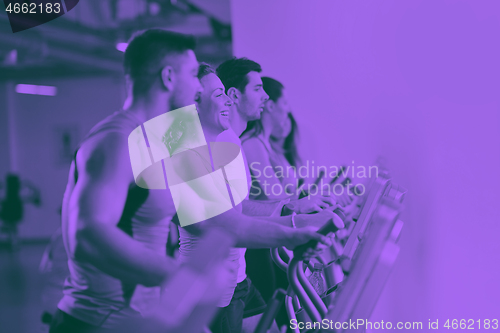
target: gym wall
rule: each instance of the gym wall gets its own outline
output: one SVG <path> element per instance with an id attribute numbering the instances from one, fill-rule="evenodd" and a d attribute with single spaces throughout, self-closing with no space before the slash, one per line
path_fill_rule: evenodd
<path id="1" fill-rule="evenodd" d="M 122 77 L 108 77 L 42 78 L 0 84 L 0 95 L 9 96 L 5 99 L 0 99 L 3 104 L 0 110 L 0 153 L 7 158 L 1 158 L 0 169 L 3 178 L 7 170 L 14 171 L 21 175 L 21 180 L 27 180 L 40 189 L 42 204 L 39 208 L 29 204 L 25 205 L 25 218 L 19 226 L 19 236 L 24 240 L 48 239 L 60 225 L 59 211 L 68 177 L 69 163 L 65 156 L 61 156 L 62 136 L 66 132 L 70 132 L 72 140 L 80 140 L 100 120 L 122 107 L 125 95 Z M 15 86 L 20 83 L 53 86 L 57 88 L 57 96 L 45 96 L 21 94 L 15 92 Z M 9 145 L 13 146 L 14 152 L 10 154 Z M 75 146 L 77 142 L 72 142 L 70 146 Z M 13 125 L 9 129 L 8 122 Z"/>
<path id="2" fill-rule="evenodd" d="M 499 210 L 500 130 L 500 48 L 496 41 L 500 27 L 500 4 L 496 1 L 449 1 L 445 0 L 419 1 L 338 1 L 326 0 L 304 1 L 266 0 L 244 1 L 232 0 L 232 11 L 234 55 L 245 56 L 260 63 L 266 75 L 280 80 L 285 86 L 301 131 L 303 156 L 319 165 L 371 165 L 378 155 L 385 156 L 395 179 L 408 189 L 400 256 L 372 320 L 421 321 L 426 325 L 430 319 L 494 318 L 500 309 L 500 284 L 492 282 L 500 280 Z"/>

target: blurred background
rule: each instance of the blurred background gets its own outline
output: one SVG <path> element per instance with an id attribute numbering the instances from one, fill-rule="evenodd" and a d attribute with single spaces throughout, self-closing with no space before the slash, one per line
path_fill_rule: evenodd
<path id="1" fill-rule="evenodd" d="M 500 163 L 500 4 L 497 0 L 332 1 L 274 0 L 84 0 L 65 16 L 38 27 L 13 35 L 5 13 L 0 14 L 0 200 L 5 199 L 6 175 L 13 172 L 19 176 L 26 204 L 19 230 L 19 252 L 9 252 L 5 246 L 0 247 L 0 326 L 7 332 L 43 332 L 40 316 L 43 308 L 38 268 L 45 247 L 60 224 L 59 210 L 68 175 L 69 163 L 76 145 L 96 122 L 122 107 L 126 97 L 121 63 L 127 40 L 133 31 L 155 27 L 196 35 L 198 59 L 216 65 L 233 56 L 245 56 L 260 63 L 266 75 L 277 79 L 285 85 L 301 134 L 301 151 L 304 158 L 318 165 L 372 165 L 378 156 L 384 156 L 397 183 L 408 189 L 400 256 L 373 315 L 373 321 L 419 321 L 455 319 L 498 319 L 500 312 L 500 214 L 499 209 Z M 7 240 L 5 233 L 0 233 L 0 243 Z"/>

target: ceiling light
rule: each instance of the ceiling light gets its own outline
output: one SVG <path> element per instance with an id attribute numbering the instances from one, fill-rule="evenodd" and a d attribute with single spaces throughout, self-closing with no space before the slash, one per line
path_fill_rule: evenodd
<path id="1" fill-rule="evenodd" d="M 128 43 L 121 42 L 116 44 L 116 48 L 118 51 L 125 52 L 128 46 Z"/>
<path id="2" fill-rule="evenodd" d="M 40 95 L 49 96 L 56 96 L 57 94 L 57 88 L 52 86 L 35 85 L 23 84 L 17 84 L 15 89 L 17 93 L 24 94 Z"/>

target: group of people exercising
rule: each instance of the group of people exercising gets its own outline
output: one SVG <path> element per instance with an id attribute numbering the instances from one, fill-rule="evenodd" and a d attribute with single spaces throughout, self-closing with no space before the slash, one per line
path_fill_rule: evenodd
<path id="1" fill-rule="evenodd" d="M 228 274 L 217 302 L 218 310 L 209 325 L 211 332 L 241 332 L 243 319 L 263 312 L 273 288 L 287 282 L 269 270 L 268 249 L 281 246 L 291 249 L 315 239 L 319 245 L 307 253 L 313 256 L 332 243 L 329 238 L 315 232 L 318 228 L 333 217 L 332 211 L 337 205 L 335 197 L 325 193 L 299 199 L 295 194 L 284 191 L 279 195 L 263 190 L 262 182 L 296 188 L 299 181 L 292 175 L 277 175 L 265 178 L 265 167 L 298 167 L 301 162 L 296 146 L 297 126 L 291 113 L 284 86 L 275 79 L 261 76 L 260 64 L 246 58 L 234 58 L 226 61 L 215 69 L 207 64 L 197 62 L 194 37 L 152 28 L 136 35 L 131 39 L 124 56 L 124 67 L 131 97 L 128 107 L 109 116 L 97 124 L 82 141 L 72 161 L 62 207 L 62 234 L 68 258 L 69 275 L 64 284 L 64 293 L 51 324 L 50 332 L 94 332 L 98 329 L 113 329 L 129 318 L 139 317 L 152 311 L 161 298 L 169 298 L 161 289 L 179 270 L 182 265 L 198 255 L 197 246 L 205 233 L 214 228 L 222 228 L 233 236 L 235 244 L 224 261 Z M 232 209 L 201 222 L 182 227 L 178 223 L 174 201 L 169 190 L 150 190 L 137 186 L 131 165 L 128 144 L 129 134 L 149 120 L 165 113 L 195 104 L 206 142 L 230 142 L 241 147 L 250 195 Z M 211 168 L 209 159 L 182 147 L 182 136 L 189 135 L 180 126 L 175 133 L 169 133 L 171 154 L 182 149 L 188 152 L 188 162 L 181 177 L 193 178 L 201 168 Z M 179 254 L 174 259 L 165 253 L 171 223 L 177 222 L 180 242 Z"/>

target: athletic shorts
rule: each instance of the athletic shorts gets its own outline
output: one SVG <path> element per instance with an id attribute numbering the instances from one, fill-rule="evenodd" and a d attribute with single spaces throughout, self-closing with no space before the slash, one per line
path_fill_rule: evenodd
<path id="1" fill-rule="evenodd" d="M 102 330 L 97 327 L 77 319 L 66 313 L 58 309 L 52 320 L 49 333 L 100 333 Z"/>
<path id="2" fill-rule="evenodd" d="M 211 327 L 212 333 L 241 333 L 243 318 L 251 317 L 264 312 L 266 308 L 266 304 L 259 292 L 254 286 L 249 278 L 246 278 L 245 280 L 237 284 L 234 294 L 228 306 L 219 309 L 216 316 L 212 322 Z"/>

